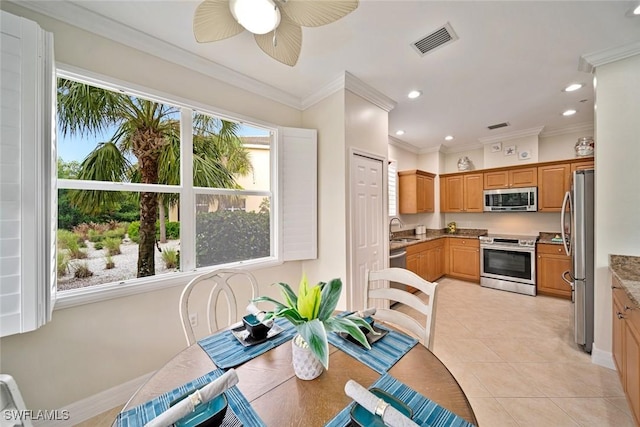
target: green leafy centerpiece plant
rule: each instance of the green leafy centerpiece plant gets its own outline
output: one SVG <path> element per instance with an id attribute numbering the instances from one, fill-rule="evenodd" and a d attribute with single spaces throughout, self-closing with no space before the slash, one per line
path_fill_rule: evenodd
<path id="1" fill-rule="evenodd" d="M 329 351 L 327 333 L 332 332 L 343 332 L 350 335 L 366 348 L 370 350 L 370 346 L 361 328 L 375 333 L 369 324 L 363 319 L 354 314 L 343 316 L 333 315 L 341 294 L 342 284 L 341 279 L 333 279 L 327 283 L 322 282 L 310 287 L 306 275 L 303 275 L 297 295 L 287 283 L 277 283 L 285 301 L 284 304 L 272 298 L 264 296 L 256 298 L 252 302 L 268 302 L 274 304 L 275 310 L 266 312 L 265 320 L 278 317 L 285 318 L 291 322 L 299 334 L 293 339 L 294 367 L 299 378 L 312 379 L 322 374 L 322 367 L 327 370 L 329 366 Z M 296 352 L 300 350 L 295 347 L 307 348 L 315 361 L 320 363 L 319 371 L 310 372 L 299 374 L 296 364 Z"/>

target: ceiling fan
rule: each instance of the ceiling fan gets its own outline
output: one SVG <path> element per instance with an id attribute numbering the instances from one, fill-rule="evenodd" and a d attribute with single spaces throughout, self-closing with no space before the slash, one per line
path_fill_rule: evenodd
<path id="1" fill-rule="evenodd" d="M 359 0 L 205 0 L 196 8 L 193 25 L 195 39 L 201 43 L 222 40 L 241 33 L 245 29 L 253 34 L 258 45 L 265 53 L 283 64 L 294 66 L 297 62 L 301 50 L 302 36 L 302 26 L 313 27 L 325 25 L 335 21 L 350 13 L 358 7 Z"/>

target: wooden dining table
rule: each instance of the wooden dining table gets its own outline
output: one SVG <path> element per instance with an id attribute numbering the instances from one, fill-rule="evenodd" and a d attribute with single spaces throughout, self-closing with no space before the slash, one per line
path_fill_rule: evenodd
<path id="1" fill-rule="evenodd" d="M 330 345 L 329 369 L 313 380 L 307 381 L 298 379 L 293 372 L 291 342 L 288 341 L 235 368 L 239 379 L 238 388 L 267 426 L 322 426 L 353 401 L 344 392 L 345 383 L 351 378 L 366 388 L 379 378 L 380 374 L 337 348 Z M 388 371 L 390 375 L 436 403 L 476 426 L 477 422 L 470 404 L 459 384 L 443 363 L 429 350 L 418 343 Z M 216 365 L 197 343 L 186 348 L 155 373 L 130 399 L 123 408 L 123 412 L 176 388 L 215 369 Z"/>

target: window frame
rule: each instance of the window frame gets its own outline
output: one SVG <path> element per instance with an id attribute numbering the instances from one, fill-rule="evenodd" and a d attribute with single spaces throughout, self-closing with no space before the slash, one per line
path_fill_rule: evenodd
<path id="1" fill-rule="evenodd" d="M 87 189 L 129 191 L 148 191 L 180 194 L 180 206 L 193 206 L 194 214 L 180 219 L 181 247 L 191 247 L 188 251 L 181 250 L 181 271 L 142 278 L 133 278 L 118 282 L 113 282 L 57 292 L 55 310 L 60 309 L 184 285 L 193 278 L 205 272 L 220 268 L 239 267 L 250 270 L 272 267 L 283 263 L 280 182 L 281 172 L 279 158 L 280 146 L 277 126 L 177 96 L 164 93 L 155 89 L 134 84 L 65 64 L 57 63 L 55 71 L 56 78 L 65 78 L 102 88 L 121 92 L 177 107 L 181 110 L 181 158 L 190 160 L 193 144 L 191 118 L 195 111 L 222 119 L 262 128 L 271 132 L 270 157 L 270 191 L 248 190 L 214 189 L 193 186 L 193 176 L 192 161 L 181 162 L 181 185 L 147 184 L 92 181 L 90 186 L 80 185 L 89 181 L 66 180 L 58 179 L 55 193 L 60 189 Z M 202 193 L 220 194 L 256 195 L 270 198 L 270 257 L 248 260 L 212 266 L 196 268 L 195 249 L 195 196 Z M 57 214 L 57 204 L 53 208 Z"/>

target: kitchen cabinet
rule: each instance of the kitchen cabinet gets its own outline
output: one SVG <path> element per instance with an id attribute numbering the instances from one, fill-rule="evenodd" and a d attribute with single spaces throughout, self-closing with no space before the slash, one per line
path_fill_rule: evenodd
<path id="1" fill-rule="evenodd" d="M 625 291 L 614 276 L 612 284 L 612 295 L 613 313 L 612 348 L 614 361 L 616 365 L 626 397 L 637 425 L 640 425 L 640 308 L 631 302 Z"/>
<path id="2" fill-rule="evenodd" d="M 549 164 L 538 167 L 538 212 L 560 212 L 565 193 L 570 190 L 572 173 L 577 170 L 590 169 L 594 169 L 594 159 Z"/>
<path id="3" fill-rule="evenodd" d="M 445 270 L 447 275 L 451 277 L 479 283 L 480 281 L 480 268 L 479 239 L 453 238 L 446 238 L 446 250 L 447 254 Z"/>
<path id="4" fill-rule="evenodd" d="M 524 187 L 533 187 L 537 186 L 537 167 L 531 167 L 529 168 L 517 168 L 494 171 L 484 173 L 484 190 L 493 189 L 521 188 Z"/>
<path id="5" fill-rule="evenodd" d="M 467 173 L 445 176 L 441 176 L 440 185 L 440 200 L 442 212 L 483 212 L 483 196 L 484 182 L 482 173 Z"/>
<path id="6" fill-rule="evenodd" d="M 426 280 L 431 281 L 435 281 L 444 275 L 444 265 L 445 261 L 444 252 L 444 239 L 440 238 L 435 240 L 412 245 L 407 247 L 407 261 L 406 265 L 407 269 L 417 274 Z"/>
<path id="7" fill-rule="evenodd" d="M 592 158 L 589 160 L 582 161 L 571 163 L 571 173 L 572 173 L 577 170 L 594 169 L 594 159 Z"/>
<path id="8" fill-rule="evenodd" d="M 561 212 L 563 200 L 565 193 L 570 189 L 571 167 L 569 163 L 542 166 L 538 167 L 538 212 Z"/>
<path id="9" fill-rule="evenodd" d="M 571 299 L 571 286 L 563 280 L 562 275 L 565 271 L 570 271 L 571 267 L 571 257 L 566 255 L 563 245 L 553 244 L 537 244 L 537 264 L 536 269 L 537 281 L 537 293 L 540 294 L 560 297 L 562 298 Z"/>
<path id="10" fill-rule="evenodd" d="M 419 170 L 410 170 L 408 171 L 402 171 L 398 172 L 399 191 L 399 212 L 402 214 L 409 214 L 435 212 L 435 202 L 434 181 L 435 175 L 430 173 Z"/>

